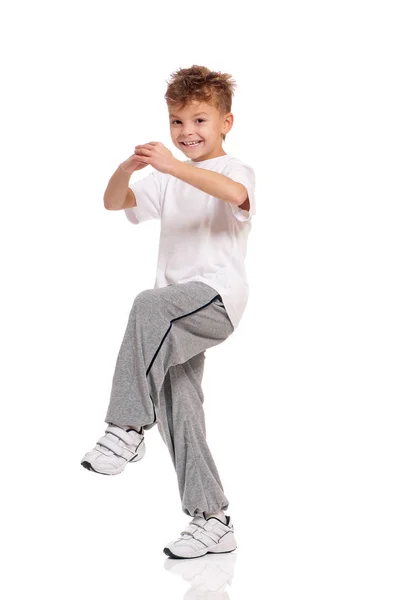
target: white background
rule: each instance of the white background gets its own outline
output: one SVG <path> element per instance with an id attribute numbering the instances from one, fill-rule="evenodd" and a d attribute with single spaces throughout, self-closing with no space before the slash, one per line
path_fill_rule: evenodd
<path id="1" fill-rule="evenodd" d="M 397 304 L 397 23 L 394 2 L 315 1 L 166 3 L 80 2 L 14 2 L 1 10 L 2 92 L 1 96 L 2 422 L 1 440 L 3 596 L 12 599 L 205 598 L 310 599 L 397 598 Z M 232 558 L 213 557 L 213 562 L 181 561 L 176 573 L 166 571 L 163 548 L 188 522 L 181 510 L 174 468 L 156 427 L 147 433 L 147 457 L 117 477 L 102 477 L 80 467 L 80 460 L 102 434 L 115 363 L 134 296 L 154 284 L 159 221 L 132 226 L 122 212 L 103 209 L 103 194 L 112 172 L 142 143 L 159 140 L 183 160 L 170 140 L 164 95 L 171 72 L 194 63 L 231 74 L 239 83 L 232 106 L 236 121 L 223 148 L 255 168 L 257 208 L 246 257 L 251 296 L 239 327 L 226 342 L 208 351 L 203 385 L 209 442 L 228 497 L 239 546 Z"/>

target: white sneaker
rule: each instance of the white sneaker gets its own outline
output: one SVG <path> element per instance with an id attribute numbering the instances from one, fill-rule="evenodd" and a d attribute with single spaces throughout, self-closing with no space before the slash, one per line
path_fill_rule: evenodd
<path id="1" fill-rule="evenodd" d="M 181 537 L 175 541 L 168 543 L 164 549 L 164 553 L 171 558 L 197 558 L 206 554 L 214 554 L 231 552 L 235 550 L 237 546 L 234 534 L 234 529 L 229 516 L 226 516 L 226 525 L 216 517 L 212 517 L 206 519 L 198 515 L 193 518 L 186 529 L 180 533 Z"/>
<path id="2" fill-rule="evenodd" d="M 145 454 L 145 449 L 143 429 L 139 433 L 132 429 L 127 431 L 111 423 L 107 428 L 104 436 L 100 438 L 94 449 L 85 454 L 80 464 L 87 469 L 101 474 L 110 475 L 118 474 L 123 471 L 127 463 L 140 461 Z"/>

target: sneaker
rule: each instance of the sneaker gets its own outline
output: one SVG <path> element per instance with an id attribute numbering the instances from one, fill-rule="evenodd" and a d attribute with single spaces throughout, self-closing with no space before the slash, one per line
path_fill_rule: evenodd
<path id="1" fill-rule="evenodd" d="M 234 529 L 229 516 L 226 516 L 226 524 L 214 516 L 207 519 L 197 514 L 190 522 L 187 528 L 180 533 L 181 537 L 174 541 L 167 544 L 163 551 L 169 558 L 197 558 L 209 554 L 214 554 L 231 552 L 235 550 L 237 546 L 234 534 Z"/>
<path id="2" fill-rule="evenodd" d="M 121 473 L 125 467 L 127 463 L 140 461 L 145 455 L 145 449 L 143 429 L 139 433 L 132 429 L 127 431 L 111 423 L 107 428 L 104 436 L 100 438 L 94 449 L 85 454 L 80 464 L 87 469 L 105 475 L 113 475 Z"/>

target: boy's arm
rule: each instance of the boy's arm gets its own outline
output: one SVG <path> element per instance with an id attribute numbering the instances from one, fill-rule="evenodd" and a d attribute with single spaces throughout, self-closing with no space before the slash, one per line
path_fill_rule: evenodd
<path id="1" fill-rule="evenodd" d="M 230 178 L 219 173 L 207 169 L 195 167 L 176 159 L 169 173 L 173 176 L 178 178 L 210 195 L 225 201 L 236 205 L 245 210 L 249 210 L 250 204 L 246 187 L 242 184 L 234 181 Z"/>
<path id="2" fill-rule="evenodd" d="M 122 207 L 123 209 L 136 207 L 138 205 L 137 204 L 134 192 L 129 188 L 128 187 L 126 199 L 124 204 Z"/>
<path id="3" fill-rule="evenodd" d="M 128 186 L 132 172 L 126 172 L 120 164 L 110 179 L 104 194 L 104 207 L 108 210 L 120 210 L 128 207 L 132 207 L 136 206 L 136 200 L 133 193 Z"/>

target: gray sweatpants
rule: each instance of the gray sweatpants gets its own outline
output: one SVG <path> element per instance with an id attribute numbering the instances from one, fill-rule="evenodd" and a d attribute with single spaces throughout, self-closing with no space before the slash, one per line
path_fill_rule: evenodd
<path id="1" fill-rule="evenodd" d="M 195 513 L 214 513 L 221 509 L 227 509 L 229 504 L 224 492 L 218 472 L 206 441 L 205 418 L 203 408 L 204 395 L 201 385 L 205 359 L 205 350 L 222 342 L 232 334 L 234 329 L 220 296 L 215 289 L 200 281 L 172 284 L 161 288 L 144 290 L 137 295 L 130 312 L 127 326 L 116 363 L 109 405 L 104 421 L 121 426 L 142 426 L 146 431 L 157 424 L 161 436 L 168 448 L 176 471 L 183 512 L 194 517 Z"/>

